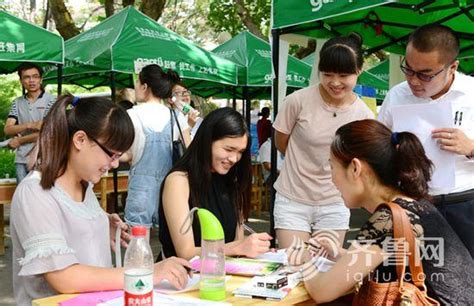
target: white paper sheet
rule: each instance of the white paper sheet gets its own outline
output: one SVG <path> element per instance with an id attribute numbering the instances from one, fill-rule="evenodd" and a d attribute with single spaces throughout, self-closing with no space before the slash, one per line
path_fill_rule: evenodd
<path id="1" fill-rule="evenodd" d="M 287 259 L 286 249 L 280 249 L 275 252 L 267 252 L 256 257 L 256 259 L 259 259 L 268 261 L 281 263 L 285 265 L 288 263 L 288 257 Z"/>
<path id="2" fill-rule="evenodd" d="M 441 150 L 435 139 L 431 137 L 432 130 L 436 128 L 448 128 L 453 127 L 452 110 L 451 103 L 432 103 L 428 104 L 422 104 L 406 105 L 394 107 L 392 112 L 393 116 L 393 131 L 396 132 L 408 131 L 414 133 L 420 140 L 428 157 L 434 163 L 434 170 L 430 184 L 430 188 L 450 188 L 455 186 L 455 154 Z"/>
<path id="3" fill-rule="evenodd" d="M 200 276 L 199 274 L 193 274 L 193 277 L 189 278 L 186 287 L 182 289 L 177 289 L 173 286 L 171 284 L 168 280 L 164 280 L 154 287 L 155 291 L 159 293 L 168 294 L 173 294 L 196 290 L 199 288 L 199 284 Z"/>

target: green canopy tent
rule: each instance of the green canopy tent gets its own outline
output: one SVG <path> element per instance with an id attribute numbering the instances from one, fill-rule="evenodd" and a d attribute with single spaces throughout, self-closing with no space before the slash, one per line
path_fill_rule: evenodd
<path id="1" fill-rule="evenodd" d="M 0 10 L 0 74 L 8 74 L 16 71 L 21 63 L 26 62 L 31 62 L 45 68 L 54 64 L 60 73 L 62 65 L 64 62 L 64 42 L 62 37 L 27 22 Z M 60 78 L 61 74 L 58 73 L 58 93 L 61 93 L 61 83 Z"/>
<path id="2" fill-rule="evenodd" d="M 446 25 L 453 29 L 461 40 L 460 57 L 460 70 L 470 74 L 474 72 L 474 5 L 473 0 L 376 0 L 306 1 L 272 0 L 272 60 L 275 73 L 273 84 L 273 107 L 275 117 L 278 111 L 280 83 L 279 79 L 280 39 L 284 34 L 295 34 L 315 38 L 326 38 L 348 34 L 355 31 L 362 35 L 366 47 L 365 54 L 369 54 L 383 49 L 395 54 L 404 54 L 407 40 L 410 33 L 419 26 L 430 23 L 436 23 Z M 276 151 L 273 145 L 272 152 L 272 165 L 276 165 Z M 272 182 L 276 179 L 276 167 L 272 167 Z M 273 229 L 273 217 L 270 224 Z M 273 207 L 273 195 L 272 201 L 271 210 Z"/>
<path id="3" fill-rule="evenodd" d="M 291 33 L 318 38 L 325 38 L 347 34 L 353 31 L 360 33 L 363 37 L 364 43 L 368 48 L 364 53 L 369 54 L 382 49 L 397 54 L 404 54 L 407 40 L 410 33 L 419 26 L 430 23 L 439 23 L 450 27 L 456 32 L 461 42 L 461 48 L 459 58 L 461 71 L 470 74 L 474 73 L 474 0 L 402 0 L 398 1 L 390 0 L 342 1 L 306 1 L 300 2 L 296 5 L 294 1 L 284 0 L 273 0 L 273 26 L 272 33 L 281 35 Z"/>
<path id="4" fill-rule="evenodd" d="M 271 51 L 269 43 L 259 38 L 253 34 L 247 31 L 243 31 L 228 41 L 215 48 L 212 52 L 222 57 L 232 61 L 239 65 L 238 76 L 238 83 L 233 92 L 226 91 L 213 96 L 225 98 L 239 98 L 247 101 L 246 116 L 248 123 L 250 119 L 250 100 L 255 98 L 262 99 L 268 99 L 271 95 L 272 76 L 271 57 Z M 286 79 L 291 90 L 308 86 L 311 72 L 311 66 L 291 56 L 288 59 L 288 71 Z"/>
<path id="5" fill-rule="evenodd" d="M 386 60 L 369 69 L 362 72 L 358 79 L 358 84 L 361 85 L 371 87 L 375 89 L 376 93 L 376 100 L 383 100 L 388 90 L 389 85 L 388 84 L 388 72 L 389 66 L 388 60 Z M 302 59 L 302 61 L 310 65 L 313 65 L 315 58 L 315 53 L 313 53 Z M 373 72 L 376 72 L 382 71 L 382 69 L 387 69 L 386 80 L 383 79 Z M 378 70 L 372 70 L 376 68 Z"/>
<path id="6" fill-rule="evenodd" d="M 157 64 L 166 69 L 173 69 L 183 78 L 186 86 L 192 90 L 198 83 L 201 87 L 214 88 L 218 91 L 228 85 L 237 85 L 237 65 L 230 61 L 221 58 L 195 45 L 154 21 L 131 6 L 129 6 L 118 13 L 108 18 L 96 26 L 66 41 L 65 46 L 65 63 L 63 77 L 63 83 L 75 84 L 90 89 L 100 86 L 110 85 L 112 100 L 115 102 L 116 86 L 127 87 L 133 87 L 133 74 L 148 64 Z M 57 76 L 57 69 L 51 68 L 45 75 L 45 81 L 54 82 Z M 114 184 L 115 206 L 118 207 L 117 194 L 117 173 L 114 169 Z"/>
<path id="7" fill-rule="evenodd" d="M 132 74 L 148 64 L 157 64 L 166 69 L 170 68 L 176 71 L 183 78 L 186 85 L 192 90 L 198 85 L 202 88 L 213 88 L 217 91 L 224 86 L 237 84 L 237 66 L 232 62 L 221 58 L 195 45 L 154 21 L 131 6 L 129 6 L 118 13 L 110 17 L 93 28 L 65 41 L 65 64 L 63 74 L 63 82 L 82 86 L 89 89 L 100 86 L 112 86 L 133 87 L 133 81 Z M 56 77 L 56 72 L 54 68 L 46 73 L 45 80 L 52 82 Z M 114 89 L 111 95 L 114 99 Z"/>

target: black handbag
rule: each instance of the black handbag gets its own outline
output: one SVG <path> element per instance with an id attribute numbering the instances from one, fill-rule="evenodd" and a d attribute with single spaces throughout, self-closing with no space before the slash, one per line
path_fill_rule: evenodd
<path id="1" fill-rule="evenodd" d="M 171 131 L 172 153 L 172 162 L 173 166 L 184 154 L 185 150 L 184 140 L 181 128 L 176 114 L 174 110 L 170 108 L 171 126 Z M 174 122 L 175 120 L 179 131 L 179 135 L 178 140 L 174 140 Z"/>

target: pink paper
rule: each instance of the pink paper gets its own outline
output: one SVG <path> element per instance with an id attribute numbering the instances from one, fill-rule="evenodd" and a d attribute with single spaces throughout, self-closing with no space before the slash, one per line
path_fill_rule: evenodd
<path id="1" fill-rule="evenodd" d="M 86 293 L 82 293 L 75 297 L 66 301 L 60 303 L 61 306 L 94 306 L 100 303 L 106 302 L 113 299 L 123 296 L 124 294 L 123 290 L 118 290 L 116 291 L 106 291 Z"/>

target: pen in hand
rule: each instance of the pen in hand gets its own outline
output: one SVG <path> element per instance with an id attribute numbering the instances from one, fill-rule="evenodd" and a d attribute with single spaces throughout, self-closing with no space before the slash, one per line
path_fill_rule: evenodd
<path id="1" fill-rule="evenodd" d="M 247 231 L 251 234 L 256 234 L 256 232 L 254 230 L 244 223 L 242 225 L 243 229 Z"/>

